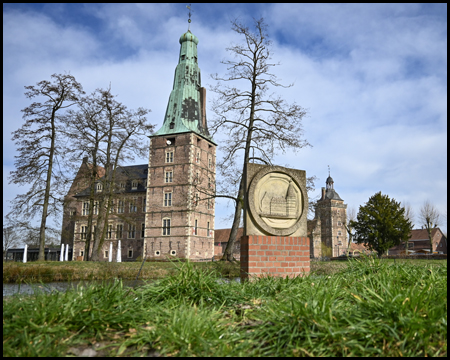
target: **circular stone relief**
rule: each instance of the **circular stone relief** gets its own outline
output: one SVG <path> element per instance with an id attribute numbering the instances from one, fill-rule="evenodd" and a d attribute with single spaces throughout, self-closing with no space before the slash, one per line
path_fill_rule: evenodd
<path id="1" fill-rule="evenodd" d="M 306 193 L 296 179 L 295 175 L 288 169 L 276 166 L 261 169 L 254 177 L 249 188 L 248 198 L 250 214 L 258 226 L 270 234 L 282 236 L 287 236 L 295 232 L 300 226 L 300 219 L 303 213 L 305 199 L 304 194 Z"/>

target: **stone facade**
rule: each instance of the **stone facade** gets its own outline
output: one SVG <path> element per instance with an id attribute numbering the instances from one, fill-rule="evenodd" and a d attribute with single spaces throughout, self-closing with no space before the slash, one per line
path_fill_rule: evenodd
<path id="1" fill-rule="evenodd" d="M 334 257 L 343 254 L 347 247 L 347 233 L 344 225 L 347 220 L 347 206 L 334 189 L 334 180 L 329 176 L 326 181 L 326 188 L 322 186 L 322 194 L 321 199 L 317 201 L 313 226 L 309 229 L 311 244 L 311 254 L 315 259 L 323 256 Z"/>

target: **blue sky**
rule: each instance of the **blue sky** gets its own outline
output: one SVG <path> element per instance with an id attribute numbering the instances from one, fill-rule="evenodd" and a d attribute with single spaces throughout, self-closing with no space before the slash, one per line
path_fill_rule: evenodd
<path id="1" fill-rule="evenodd" d="M 230 28 L 230 20 L 237 19 L 251 26 L 253 18 L 264 17 L 269 27 L 268 32 L 273 44 L 273 61 L 282 63 L 273 71 L 284 84 L 294 83 L 294 87 L 275 90 L 289 102 L 295 102 L 308 110 L 308 115 L 304 120 L 305 137 L 312 146 L 295 155 L 291 153 L 281 154 L 274 159 L 275 164 L 306 170 L 308 176 L 317 175 L 316 191 L 309 196 L 317 197 L 328 175 L 327 165 L 335 182 L 335 189 L 348 205 L 357 209 L 378 191 L 411 205 L 417 216 L 422 205 L 428 199 L 443 215 L 442 228 L 446 230 L 447 182 L 447 4 L 193 4 L 191 31 L 199 38 L 198 53 L 203 86 L 214 85 L 209 75 L 213 73 L 225 74 L 226 68 L 219 62 L 229 57 L 226 47 L 241 40 Z M 179 48 L 178 38 L 188 29 L 186 4 L 3 4 L 3 212 L 9 212 L 8 201 L 24 190 L 8 184 L 7 176 L 13 168 L 15 149 L 10 133 L 22 125 L 21 110 L 29 104 L 24 95 L 24 87 L 50 78 L 50 74 L 69 72 L 82 84 L 87 93 L 111 83 L 113 93 L 129 108 L 145 107 L 152 109 L 148 120 L 160 128 L 171 89 Z M 233 205 L 219 200 L 216 206 L 216 228 L 229 228 Z M 148 158 L 136 159 L 134 164 L 146 163 Z M 213 95 L 210 91 L 206 96 L 210 101 Z"/>

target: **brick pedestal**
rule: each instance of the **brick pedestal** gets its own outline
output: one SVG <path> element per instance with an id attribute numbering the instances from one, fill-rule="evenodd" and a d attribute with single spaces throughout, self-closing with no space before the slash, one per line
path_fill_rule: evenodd
<path id="1" fill-rule="evenodd" d="M 253 235 L 249 236 L 243 236 L 241 242 L 241 279 L 244 280 L 250 277 L 274 276 L 287 277 L 291 277 L 302 276 L 310 272 L 310 247 L 309 238 L 305 237 L 288 237 L 270 236 Z"/>

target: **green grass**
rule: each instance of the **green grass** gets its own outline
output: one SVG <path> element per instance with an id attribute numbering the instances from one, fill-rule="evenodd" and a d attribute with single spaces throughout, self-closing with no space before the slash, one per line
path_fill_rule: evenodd
<path id="1" fill-rule="evenodd" d="M 416 265 L 409 263 L 392 263 L 376 259 L 347 261 L 347 266 L 333 274 L 292 279 L 266 278 L 242 284 L 220 280 L 222 274 L 212 268 L 198 268 L 191 263 L 173 264 L 179 268 L 174 274 L 137 289 L 123 288 L 120 280 L 112 284 L 90 286 L 67 292 L 26 296 L 17 295 L 3 300 L 3 356 L 54 356 L 79 355 L 85 349 L 95 349 L 98 356 L 311 356 L 447 356 L 447 263 Z"/>

